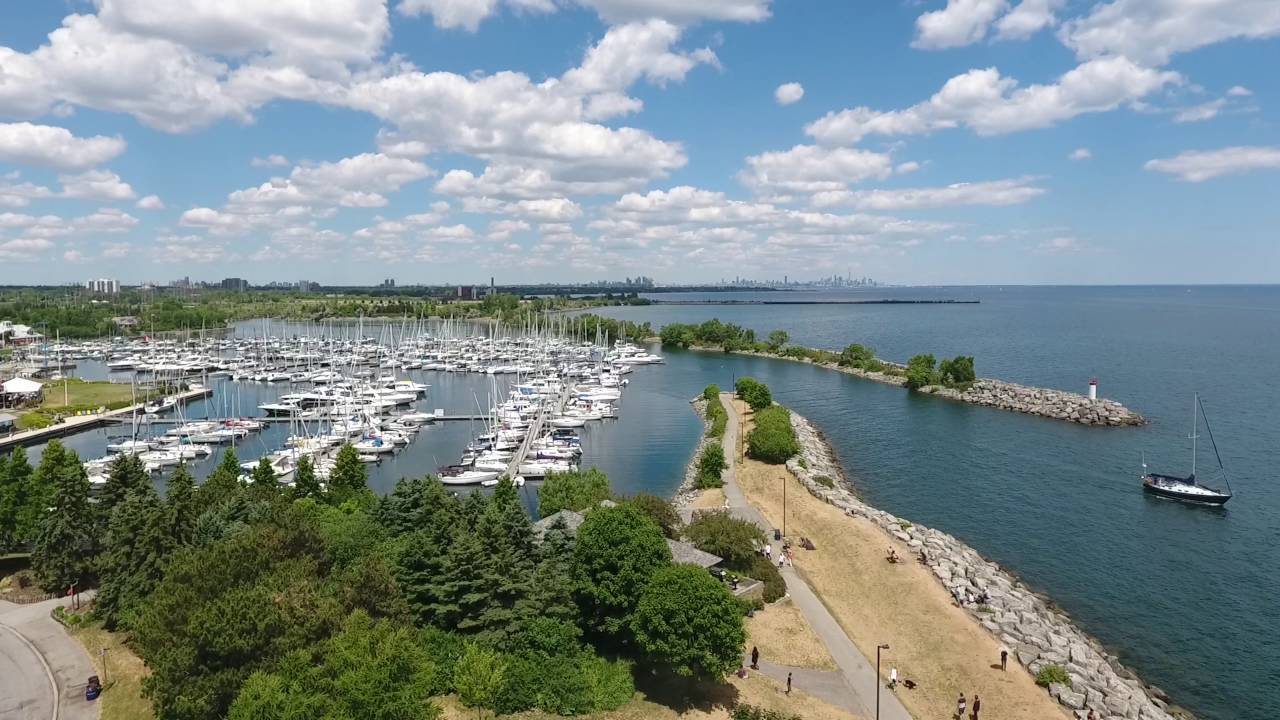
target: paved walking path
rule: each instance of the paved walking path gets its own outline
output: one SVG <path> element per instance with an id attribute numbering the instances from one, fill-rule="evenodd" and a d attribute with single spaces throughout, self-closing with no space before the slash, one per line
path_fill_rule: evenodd
<path id="1" fill-rule="evenodd" d="M 875 717 L 877 682 L 875 667 L 857 648 L 810 587 L 795 571 L 793 567 L 787 566 L 781 572 L 792 600 L 839 668 L 838 673 L 775 666 L 762 657 L 761 670 L 764 674 L 784 682 L 788 672 L 793 673 L 793 686 L 823 700 L 868 718 Z M 732 404 L 732 394 L 723 393 L 720 400 L 729 414 L 723 443 L 728 467 L 722 474 L 725 495 L 732 515 L 759 524 L 771 537 L 773 529 L 756 507 L 750 504 L 736 480 L 737 455 L 740 430 L 737 413 Z M 885 720 L 913 720 L 892 690 L 881 688 L 879 717 Z"/>
<path id="2" fill-rule="evenodd" d="M 69 605 L 70 598 L 58 598 L 44 602 L 22 605 L 0 600 L 0 717 L 17 720 L 98 720 L 99 703 L 85 701 L 84 690 L 87 679 L 96 672 L 80 643 L 49 615 L 56 605 Z"/>

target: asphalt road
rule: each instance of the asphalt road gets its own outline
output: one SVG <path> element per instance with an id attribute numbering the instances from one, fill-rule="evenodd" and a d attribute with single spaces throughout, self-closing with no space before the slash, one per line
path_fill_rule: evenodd
<path id="1" fill-rule="evenodd" d="M 7 625 L 0 624 L 0 717 L 9 720 L 51 720 L 57 695 L 56 687 L 52 683 L 40 656 L 19 634 Z"/>

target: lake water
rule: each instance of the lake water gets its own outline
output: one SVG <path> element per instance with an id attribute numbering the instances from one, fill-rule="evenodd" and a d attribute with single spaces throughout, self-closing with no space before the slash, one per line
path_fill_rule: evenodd
<path id="1" fill-rule="evenodd" d="M 766 293 L 737 295 L 740 299 L 840 298 L 978 298 L 980 305 L 824 305 L 660 306 L 603 308 L 601 314 L 660 325 L 717 318 L 753 328 L 760 334 L 785 328 L 798 343 L 836 350 L 854 341 L 873 346 L 882 357 L 901 361 L 918 352 L 974 355 L 980 375 L 1084 392 L 1089 377 L 1098 377 L 1102 396 L 1116 398 L 1152 420 L 1146 428 L 1093 428 L 945 401 L 797 363 L 668 350 L 662 381 L 687 396 L 712 380 L 728 386 L 733 375 L 753 374 L 771 385 L 776 399 L 808 417 L 824 430 L 863 496 L 875 506 L 954 534 L 1045 592 L 1142 675 L 1203 718 L 1271 719 L 1280 716 L 1280 489 L 1277 476 L 1280 421 L 1280 287 L 948 288 L 867 290 L 855 293 Z M 1200 391 L 1237 496 L 1221 511 L 1145 497 L 1138 485 L 1141 451 L 1154 471 L 1189 472 L 1192 394 Z M 1205 478 L 1216 465 L 1202 429 L 1200 471 Z"/>
<path id="2" fill-rule="evenodd" d="M 679 484 L 702 427 L 687 401 L 712 382 L 728 389 L 737 376 L 754 375 L 771 385 L 776 399 L 805 415 L 824 431 L 866 501 L 906 518 L 950 532 L 1043 591 L 1142 675 L 1207 720 L 1274 720 L 1280 713 L 1280 493 L 1275 472 L 1280 431 L 1280 287 L 1010 288 L 875 289 L 858 292 L 714 294 L 685 299 L 942 298 L 981 300 L 979 305 L 673 305 L 603 308 L 599 313 L 659 325 L 717 317 L 765 332 L 785 328 L 797 343 L 835 349 L 854 341 L 873 346 L 882 357 L 901 361 L 918 352 L 974 355 L 980 375 L 1084 392 L 1089 377 L 1098 377 L 1102 395 L 1120 400 L 1153 421 L 1146 428 L 1092 428 L 946 401 L 794 362 L 664 349 L 667 365 L 636 368 L 618 420 L 593 425 L 586 431 L 584 464 L 602 467 L 618 492 L 670 494 Z M 1237 496 L 1224 511 L 1193 507 L 1146 497 L 1138 485 L 1141 451 L 1155 471 L 1188 472 L 1192 392 L 1201 392 Z M 426 428 L 409 448 L 371 469 L 371 486 L 384 493 L 402 476 L 419 476 L 455 459 L 473 431 L 465 421 Z M 489 377 L 417 371 L 410 376 L 433 386 L 418 408 L 464 414 L 488 405 Z M 247 414 L 288 387 L 222 382 L 214 399 L 189 406 L 189 418 L 236 409 Z M 101 455 L 108 435 L 129 432 L 120 428 L 83 433 L 65 441 L 85 457 Z M 241 445 L 249 458 L 282 443 L 288 426 L 274 426 Z M 1202 444 L 1201 474 L 1215 465 L 1207 442 Z M 105 369 L 83 361 L 77 373 L 89 378 Z M 214 468 L 216 457 L 192 468 L 201 477 Z M 244 323 L 239 332 L 262 334 L 263 323 Z M 536 504 L 536 485 L 525 487 L 526 504 Z"/>

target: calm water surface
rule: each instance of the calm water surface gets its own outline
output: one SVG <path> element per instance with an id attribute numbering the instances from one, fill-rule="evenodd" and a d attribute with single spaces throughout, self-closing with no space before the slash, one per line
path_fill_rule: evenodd
<path id="1" fill-rule="evenodd" d="M 702 427 L 687 402 L 710 382 L 729 388 L 735 377 L 751 374 L 770 384 L 778 401 L 797 409 L 824 430 L 861 494 L 873 505 L 954 534 L 1049 595 L 1109 648 L 1204 719 L 1274 720 L 1280 710 L 1280 485 L 1276 476 L 1280 412 L 1280 287 L 1019 288 L 882 289 L 829 294 L 769 293 L 737 295 L 741 298 L 979 298 L 981 305 L 656 306 L 602 309 L 602 314 L 660 325 L 718 318 L 758 330 L 787 329 L 797 343 L 835 349 L 856 341 L 873 346 L 882 357 L 901 361 L 918 352 L 974 355 L 980 374 L 1083 392 L 1090 377 L 1099 377 L 1102 395 L 1118 399 L 1153 420 L 1147 428 L 1099 429 L 953 403 L 797 363 L 662 349 L 667 365 L 636 368 L 619 419 L 588 428 L 584 461 L 608 472 L 618 492 L 670 494 L 678 485 Z M 1187 472 L 1192 391 L 1201 392 L 1238 497 L 1219 511 L 1148 498 L 1137 486 L 1142 450 L 1154 470 Z M 473 430 L 464 422 L 429 427 L 404 451 L 371 469 L 371 486 L 384 493 L 402 476 L 417 476 L 455 459 Z M 411 377 L 434 385 L 418 407 L 461 413 L 488 406 L 489 377 L 414 372 Z M 190 418 L 237 408 L 247 414 L 288 387 L 223 382 L 212 400 L 190 406 Z M 247 440 L 242 455 L 252 457 L 282 444 L 288 426 L 278 426 Z M 113 429 L 88 432 L 65 441 L 86 457 L 99 456 Z M 88 378 L 104 370 L 84 361 L 77 372 Z M 217 458 L 194 466 L 199 477 L 211 471 Z M 261 323 L 241 324 L 243 334 L 263 333 Z M 537 502 L 532 484 L 524 496 L 531 507 Z"/>

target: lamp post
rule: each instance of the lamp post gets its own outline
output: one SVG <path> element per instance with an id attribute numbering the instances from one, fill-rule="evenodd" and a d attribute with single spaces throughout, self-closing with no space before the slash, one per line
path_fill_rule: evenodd
<path id="1" fill-rule="evenodd" d="M 880 714 L 880 687 L 881 683 L 880 678 L 881 651 L 890 649 L 888 644 L 878 644 L 877 649 L 876 686 L 876 691 L 875 695 L 876 699 L 875 718 L 879 720 Z"/>

